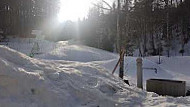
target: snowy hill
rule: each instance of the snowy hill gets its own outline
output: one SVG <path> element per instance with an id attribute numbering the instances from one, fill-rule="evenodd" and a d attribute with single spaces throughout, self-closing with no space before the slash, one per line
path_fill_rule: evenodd
<path id="1" fill-rule="evenodd" d="M 176 98 L 159 96 L 154 93 L 150 93 L 135 87 L 135 85 L 129 86 L 117 77 L 117 71 L 115 75 L 110 75 L 118 59 L 118 55 L 97 49 L 91 48 L 86 46 L 71 44 L 67 42 L 60 42 L 58 43 L 52 43 L 55 48 L 51 51 L 44 51 L 44 54 L 31 58 L 17 51 L 11 49 L 4 46 L 0 46 L 0 69 L 1 67 L 0 76 L 0 107 L 53 107 L 51 106 L 60 107 L 123 107 L 130 106 L 128 107 L 151 106 L 186 106 L 186 107 L 190 106 L 190 97 L 182 97 Z M 188 57 L 184 58 L 179 57 L 180 62 L 175 58 L 170 59 L 163 57 L 161 66 L 156 63 L 157 59 L 156 57 L 151 57 L 143 59 L 143 67 L 155 67 L 159 70 L 157 74 L 150 70 L 144 70 L 144 80 L 151 78 L 168 78 L 173 79 L 178 73 L 180 69 L 172 68 L 173 66 L 177 68 L 177 65 L 183 63 L 184 73 L 179 74 L 184 76 L 178 76 L 180 80 L 185 76 L 187 77 L 183 79 L 188 80 L 187 72 L 189 68 Z M 135 84 L 136 66 L 135 57 L 127 57 L 125 60 L 125 72 L 133 85 Z M 25 46 L 23 49 L 30 49 Z M 45 45 L 40 49 L 46 48 Z"/>
<path id="2" fill-rule="evenodd" d="M 28 55 L 30 54 L 35 43 L 37 42 L 40 48 L 39 53 L 42 53 L 49 52 L 49 50 L 52 50 L 56 48 L 55 45 L 55 43 L 44 40 L 38 40 L 34 38 L 11 38 L 10 37 L 9 42 L 0 42 L 1 45 L 4 45 L 11 48 L 12 49 L 16 50 L 25 54 Z"/>
<path id="3" fill-rule="evenodd" d="M 108 60 L 112 59 L 117 58 L 117 55 L 115 55 L 106 51 L 101 50 L 85 46 L 81 45 L 69 45 L 69 43 L 67 42 L 61 41 L 63 42 L 58 42 L 56 45 L 57 48 L 52 51 L 48 52 L 50 53 L 43 54 L 39 56 L 36 57 L 44 59 L 62 60 L 76 61 L 83 62 L 100 61 L 104 60 Z"/>

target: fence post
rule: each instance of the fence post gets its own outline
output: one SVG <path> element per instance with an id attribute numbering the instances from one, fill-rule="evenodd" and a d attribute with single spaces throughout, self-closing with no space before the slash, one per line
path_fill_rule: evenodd
<path id="1" fill-rule="evenodd" d="M 143 79 L 142 66 L 142 58 L 137 58 L 136 63 L 137 61 L 137 87 L 143 89 Z"/>

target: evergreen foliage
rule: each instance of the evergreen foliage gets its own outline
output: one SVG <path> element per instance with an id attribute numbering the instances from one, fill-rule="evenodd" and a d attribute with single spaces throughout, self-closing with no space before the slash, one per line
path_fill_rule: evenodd
<path id="1" fill-rule="evenodd" d="M 59 10 L 59 8 L 58 4 L 59 0 L 15 0 L 0 0 L 0 29 L 4 29 L 3 30 L 6 35 L 20 35 L 24 37 L 25 37 L 32 33 L 30 32 L 34 29 L 38 29 L 43 30 L 45 29 L 41 29 L 44 23 L 49 22 L 55 17 Z"/>
<path id="2" fill-rule="evenodd" d="M 190 1 L 188 0 L 136 0 L 132 3 L 131 0 L 125 0 L 121 3 L 120 22 L 121 40 L 119 41 L 126 45 L 125 46 L 129 56 L 132 55 L 133 51 L 138 48 L 139 52 L 139 56 L 156 55 L 163 54 L 163 52 L 166 52 L 168 57 L 170 56 L 170 52 L 175 44 L 173 44 L 173 41 L 177 40 L 177 43 L 181 44 L 182 49 L 178 52 L 184 54 L 184 46 L 188 43 L 190 36 Z M 82 28 L 80 37 L 87 45 L 111 51 L 113 51 L 116 43 L 116 26 L 117 28 L 116 21 L 117 23 L 116 16 L 117 12 L 115 3 L 113 3 L 112 9 L 108 11 L 104 11 L 101 7 L 103 6 L 96 6 L 92 8 L 89 12 L 89 17 L 81 22 L 82 25 L 88 27 Z"/>

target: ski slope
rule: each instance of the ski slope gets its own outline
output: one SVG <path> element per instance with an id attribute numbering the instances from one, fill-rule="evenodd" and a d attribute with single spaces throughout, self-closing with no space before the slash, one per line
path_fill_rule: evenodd
<path id="1" fill-rule="evenodd" d="M 117 62 L 119 55 L 81 45 L 70 43 L 72 42 L 64 41 L 63 42 L 53 43 L 47 47 L 46 42 L 41 43 L 40 48 L 44 50 L 43 54 L 37 55 L 33 58 L 31 58 L 26 55 L 30 49 L 26 46 L 17 47 L 21 45 L 13 46 L 20 50 L 24 49 L 23 54 L 17 51 L 4 46 L 0 46 L 0 95 L 0 107 L 53 107 L 51 106 L 60 107 L 127 107 L 125 106 L 134 107 L 148 106 L 161 107 L 169 107 L 173 106 L 186 107 L 190 106 L 190 97 L 181 97 L 175 98 L 167 96 L 158 96 L 157 94 L 136 88 L 135 84 L 136 70 L 136 57 L 125 57 L 125 76 L 133 86 L 129 86 L 122 81 L 117 75 L 118 69 L 114 76 L 110 74 Z M 151 70 L 144 70 L 144 84 L 146 79 L 153 78 L 161 78 L 185 80 L 189 82 L 188 74 L 189 64 L 188 57 L 172 57 L 170 58 L 162 57 L 162 64 L 158 65 L 156 57 L 143 58 L 143 67 L 154 67 L 158 69 L 158 74 Z M 51 47 L 55 47 L 51 50 L 45 49 Z M 181 71 L 179 67 L 184 67 Z"/>

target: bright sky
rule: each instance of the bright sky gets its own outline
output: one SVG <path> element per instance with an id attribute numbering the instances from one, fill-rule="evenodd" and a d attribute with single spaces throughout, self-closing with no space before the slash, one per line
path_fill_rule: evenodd
<path id="1" fill-rule="evenodd" d="M 78 20 L 78 18 L 82 19 L 87 16 L 89 8 L 92 6 L 92 2 L 94 3 L 99 0 L 60 0 L 61 2 L 60 7 L 61 5 L 60 11 L 58 15 L 59 22 L 63 22 L 67 20 L 76 21 Z M 110 0 L 106 0 L 104 1 L 108 1 Z"/>
<path id="2" fill-rule="evenodd" d="M 90 6 L 92 5 L 90 1 L 92 0 L 61 0 L 61 7 L 60 11 L 58 15 L 59 21 L 62 22 L 68 20 L 77 21 L 79 17 L 80 18 L 86 17 Z"/>

